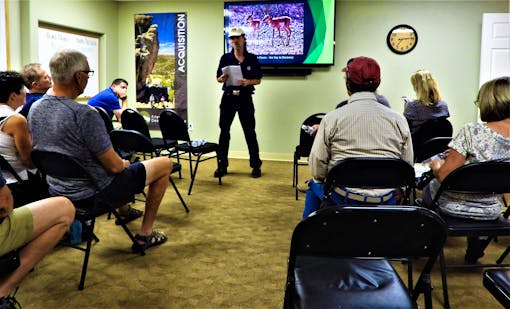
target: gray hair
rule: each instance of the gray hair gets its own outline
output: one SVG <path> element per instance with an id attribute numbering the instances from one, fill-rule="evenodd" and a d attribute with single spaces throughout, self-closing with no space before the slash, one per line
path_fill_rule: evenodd
<path id="1" fill-rule="evenodd" d="M 86 70 L 88 62 L 87 61 L 87 57 L 82 53 L 78 51 L 74 50 L 62 50 L 55 53 L 50 60 L 49 65 L 53 81 L 57 83 L 64 84 L 69 84 L 71 81 L 75 73 L 81 70 Z"/>

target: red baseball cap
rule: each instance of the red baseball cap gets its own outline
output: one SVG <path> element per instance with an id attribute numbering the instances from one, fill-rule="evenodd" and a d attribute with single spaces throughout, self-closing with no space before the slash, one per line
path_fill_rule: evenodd
<path id="1" fill-rule="evenodd" d="M 373 59 L 368 57 L 361 56 L 349 60 L 347 66 L 342 69 L 342 71 L 347 73 L 347 77 L 352 83 L 360 85 L 367 85 L 371 84 L 380 85 L 380 68 L 377 62 Z"/>

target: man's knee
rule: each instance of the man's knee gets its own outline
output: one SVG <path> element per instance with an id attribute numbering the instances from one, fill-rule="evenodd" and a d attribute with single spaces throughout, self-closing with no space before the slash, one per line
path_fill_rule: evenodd
<path id="1" fill-rule="evenodd" d="M 172 160 L 167 157 L 158 157 L 145 161 L 141 162 L 145 165 L 146 173 L 147 185 L 162 178 L 168 178 L 172 170 L 173 164 Z"/>

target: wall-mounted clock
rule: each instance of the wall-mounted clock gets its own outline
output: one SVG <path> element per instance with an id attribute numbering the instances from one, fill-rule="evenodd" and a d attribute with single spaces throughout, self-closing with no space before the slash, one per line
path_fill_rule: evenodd
<path id="1" fill-rule="evenodd" d="M 409 25 L 401 24 L 394 27 L 388 32 L 387 39 L 387 44 L 391 51 L 398 54 L 404 54 L 408 53 L 413 50 L 416 46 L 418 41 L 418 37 L 417 33 L 415 29 Z"/>

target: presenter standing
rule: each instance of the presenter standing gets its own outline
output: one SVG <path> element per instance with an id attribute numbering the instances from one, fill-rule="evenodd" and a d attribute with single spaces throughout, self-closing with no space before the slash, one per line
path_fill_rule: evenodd
<path id="1" fill-rule="evenodd" d="M 217 152 L 218 158 L 218 167 L 214 174 L 215 178 L 227 174 L 228 160 L 228 154 L 230 138 L 230 128 L 236 113 L 239 112 L 239 119 L 243 129 L 249 152 L 250 160 L 250 166 L 252 169 L 251 177 L 256 178 L 261 177 L 261 168 L 262 162 L 259 156 L 259 149 L 255 129 L 255 111 L 252 98 L 252 95 L 255 89 L 254 86 L 260 84 L 262 76 L 260 65 L 256 56 L 247 51 L 245 34 L 241 28 L 232 28 L 229 34 L 229 42 L 232 47 L 232 51 L 223 55 L 220 60 L 216 75 L 217 81 L 223 84 L 222 90 L 224 92 L 221 100 L 219 125 L 220 127 L 219 148 Z M 233 74 L 236 70 L 239 71 L 239 66 L 242 76 L 234 77 L 241 74 Z"/>

